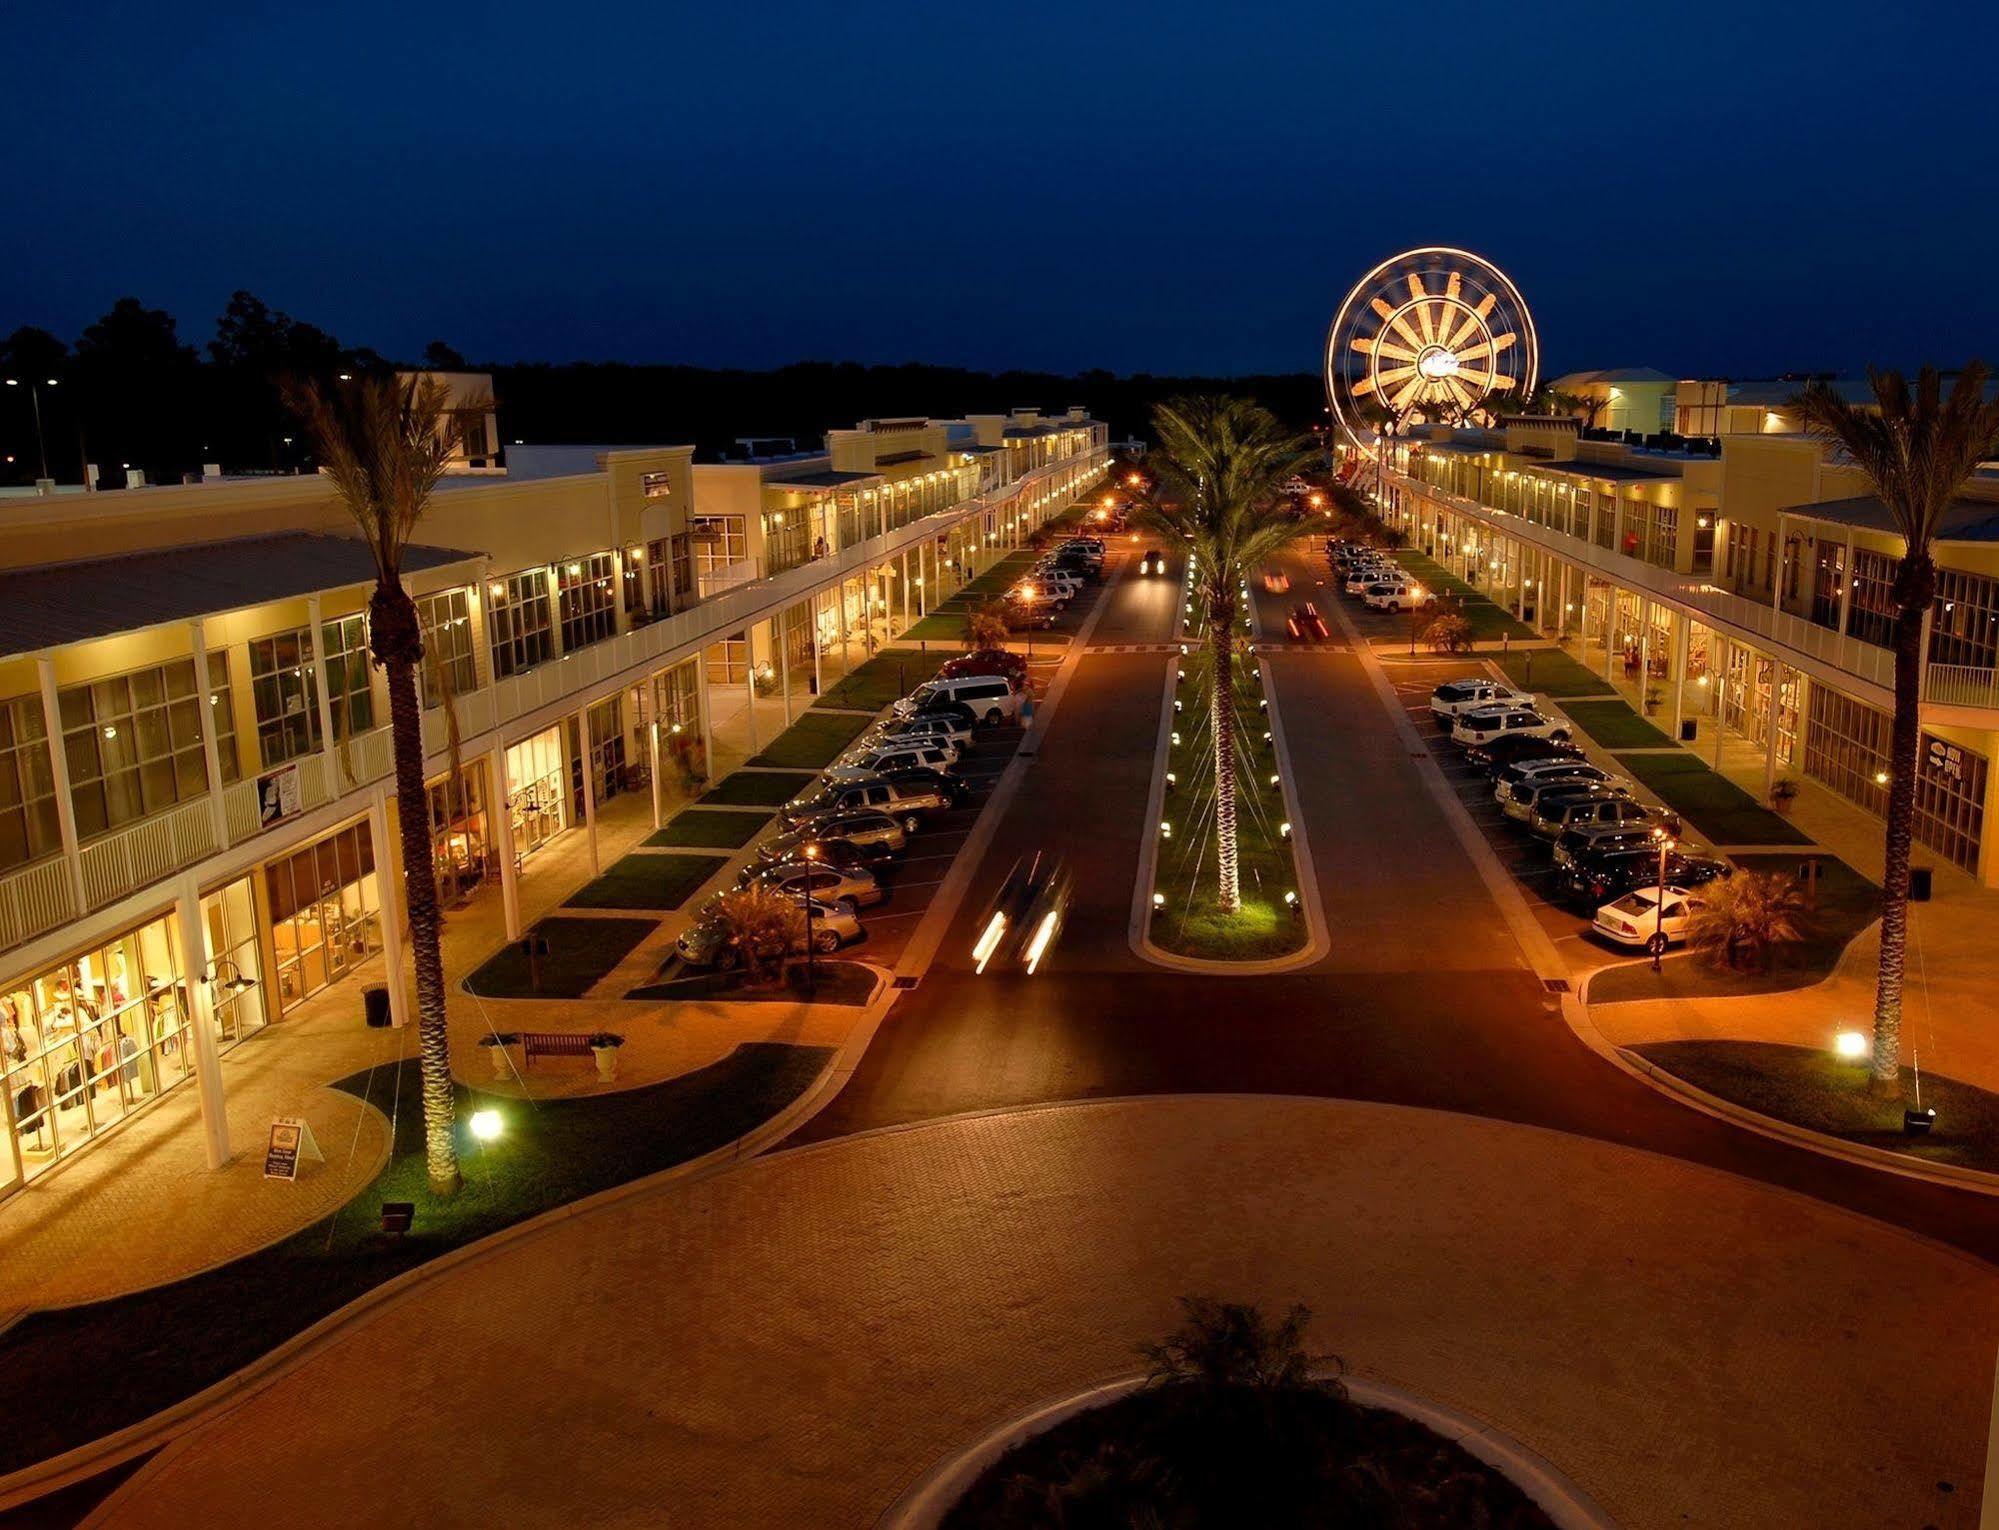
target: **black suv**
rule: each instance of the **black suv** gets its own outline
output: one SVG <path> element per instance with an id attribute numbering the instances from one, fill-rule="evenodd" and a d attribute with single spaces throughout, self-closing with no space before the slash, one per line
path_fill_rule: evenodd
<path id="1" fill-rule="evenodd" d="M 1594 909 L 1638 887 L 1653 886 L 1659 881 L 1660 858 L 1655 850 L 1628 847 L 1585 850 L 1558 870 L 1557 883 L 1560 891 Z M 1733 867 L 1718 858 L 1672 851 L 1665 856 L 1667 885 L 1693 888 L 1730 875 Z"/>

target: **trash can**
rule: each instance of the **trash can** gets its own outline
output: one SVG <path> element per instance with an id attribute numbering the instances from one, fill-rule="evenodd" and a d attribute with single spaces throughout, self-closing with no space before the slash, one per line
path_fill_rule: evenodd
<path id="1" fill-rule="evenodd" d="M 392 1017 L 389 991 L 385 985 L 371 985 L 363 989 L 365 1021 L 369 1028 L 389 1028 L 392 1023 Z"/>
<path id="2" fill-rule="evenodd" d="M 1690 743 L 1695 741 L 1697 736 L 1697 719 L 1683 718 L 1679 726 L 1679 735 L 1680 741 Z"/>
<path id="3" fill-rule="evenodd" d="M 1933 883 L 1933 868 L 1924 865 L 1910 868 L 1909 900 L 1913 902 L 1926 902 L 1931 900 Z"/>

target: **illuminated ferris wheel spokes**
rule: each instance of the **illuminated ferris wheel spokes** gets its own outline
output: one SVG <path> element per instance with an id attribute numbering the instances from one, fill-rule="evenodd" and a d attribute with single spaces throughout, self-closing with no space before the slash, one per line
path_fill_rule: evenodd
<path id="1" fill-rule="evenodd" d="M 1395 418 L 1466 420 L 1501 393 L 1526 394 L 1533 386 L 1537 350 L 1530 316 L 1512 283 L 1493 266 L 1466 252 L 1434 248 L 1409 252 L 1377 267 L 1348 296 L 1327 339 L 1326 378 L 1332 408 L 1351 441 L 1371 438 L 1370 412 Z"/>

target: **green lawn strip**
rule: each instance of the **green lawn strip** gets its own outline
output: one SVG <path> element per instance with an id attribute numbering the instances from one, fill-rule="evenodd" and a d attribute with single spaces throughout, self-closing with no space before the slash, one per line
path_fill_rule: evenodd
<path id="1" fill-rule="evenodd" d="M 1812 841 L 1786 819 L 1756 801 L 1746 790 L 1713 771 L 1691 753 L 1680 751 L 1662 754 L 1624 754 L 1617 757 L 1617 769 L 1639 780 L 1713 843 L 1729 845 L 1804 845 Z M 1576 706 L 1567 708 L 1573 716 Z"/>
<path id="2" fill-rule="evenodd" d="M 815 705 L 878 711 L 934 675 L 942 665 L 958 655 L 949 649 L 889 648 L 859 666 L 821 696 Z"/>
<path id="3" fill-rule="evenodd" d="M 705 972 L 644 985 L 625 994 L 628 1000 L 713 1000 L 729 1002 L 809 1002 L 854 1007 L 864 1005 L 874 989 L 875 973 L 852 962 L 821 960 L 814 964 L 814 985 L 808 994 L 804 987 L 805 969 L 802 962 L 793 966 L 783 986 L 746 987 L 741 973 Z"/>
<path id="4" fill-rule="evenodd" d="M 1903 1109 L 1914 1105 L 1913 1076 L 1905 1069 L 1900 1096 L 1882 1101 L 1870 1095 L 1867 1065 L 1839 1060 L 1826 1050 L 1731 1040 L 1647 1043 L 1631 1050 L 1696 1087 L 1762 1114 L 1853 1143 L 1894 1152 L 1921 1161 L 1989 1171 L 1999 1170 L 1999 1096 L 1924 1068 L 1922 1076 L 1922 1104 L 1937 1111 L 1936 1124 L 1928 1136 L 1912 1138 L 1902 1134 Z M 1865 1030 L 1864 1015 L 1855 1024 Z"/>
<path id="5" fill-rule="evenodd" d="M 701 806 L 740 806 L 777 807 L 790 800 L 814 778 L 814 771 L 742 771 L 731 774 L 697 800 Z"/>
<path id="6" fill-rule="evenodd" d="M 456 1090 L 463 1187 L 453 1198 L 433 1199 L 426 1180 L 419 1066 L 415 1059 L 354 1075 L 335 1086 L 371 1102 L 395 1124 L 392 1157 L 380 1176 L 336 1214 L 270 1247 L 174 1284 L 87 1305 L 31 1314 L 0 1336 L 0 1360 L 9 1375 L 34 1377 L 37 1407 L 19 1410 L 0 1439 L 0 1471 L 15 1471 L 146 1419 L 221 1380 L 378 1284 L 535 1215 L 706 1154 L 743 1136 L 799 1097 L 830 1059 L 830 1049 L 749 1042 L 714 1064 L 662 1084 L 592 1097 L 527 1102 Z M 412 1232 L 394 1240 L 379 1233 L 380 1206 L 393 1200 L 415 1204 Z M 465 1123 L 481 1107 L 500 1111 L 506 1130 L 490 1143 L 472 1139 Z M 589 1069 L 588 1057 L 542 1065 Z"/>
<path id="7" fill-rule="evenodd" d="M 675 910 L 727 863 L 728 857 L 685 854 L 663 855 L 638 851 L 619 859 L 565 901 L 564 907 L 595 909 Z"/>
<path id="8" fill-rule="evenodd" d="M 772 816 L 768 811 L 696 809 L 684 811 L 642 842 L 645 846 L 656 848 L 739 848 L 753 839 Z"/>
<path id="9" fill-rule="evenodd" d="M 1580 696 L 1609 696 L 1614 694 L 1611 684 L 1560 650 L 1530 650 L 1490 656 L 1512 684 L 1519 688 L 1557 698 Z"/>
<path id="10" fill-rule="evenodd" d="M 747 763 L 758 766 L 816 770 L 825 766 L 844 749 L 870 722 L 866 716 L 808 710 Z"/>
<path id="11" fill-rule="evenodd" d="M 1242 905 L 1238 913 L 1224 916 L 1216 905 L 1217 881 L 1211 814 L 1204 818 L 1201 805 L 1212 796 L 1211 740 L 1203 728 L 1182 722 L 1180 744 L 1169 749 L 1168 765 L 1179 785 L 1166 799 L 1166 817 L 1175 826 L 1175 839 L 1161 841 L 1153 889 L 1167 900 L 1152 913 L 1149 929 L 1152 942 L 1171 953 L 1208 959 L 1250 961 L 1273 958 L 1301 949 L 1309 939 L 1304 920 L 1282 901 L 1284 893 L 1298 888 L 1298 873 L 1289 842 L 1281 838 L 1277 825 L 1285 812 L 1278 792 L 1266 783 L 1276 767 L 1273 746 L 1261 739 L 1266 726 L 1252 667 L 1239 693 L 1240 736 L 1248 745 L 1249 762 L 1238 773 L 1238 874 Z M 1198 649 L 1184 662 L 1188 678 L 1175 689 L 1191 716 L 1204 712 L 1206 654 Z"/>
<path id="12" fill-rule="evenodd" d="M 1504 636 L 1527 639 L 1537 636 L 1532 630 L 1464 581 L 1451 574 L 1440 564 L 1420 553 L 1404 550 L 1394 554 L 1398 560 L 1428 591 L 1440 598 L 1433 610 L 1436 615 L 1451 611 L 1463 617 L 1471 627 L 1474 640 L 1485 640 Z"/>
<path id="13" fill-rule="evenodd" d="M 651 919 L 582 919 L 553 916 L 540 920 L 532 929 L 546 938 L 550 953 L 540 961 L 541 983 L 538 992 L 532 983 L 529 962 L 517 943 L 509 942 L 463 982 L 467 992 L 490 998 L 578 998 L 609 972 L 658 925 Z M 681 858 L 651 857 L 660 860 Z"/>
<path id="14" fill-rule="evenodd" d="M 1603 747 L 1613 750 L 1669 747 L 1667 736 L 1641 717 L 1623 700 L 1600 701 L 1569 701 L 1561 708 L 1576 726 Z"/>
<path id="15" fill-rule="evenodd" d="M 1792 875 L 1806 858 L 1819 862 L 1819 875 L 1806 941 L 1777 951 L 1766 973 L 1736 973 L 1715 967 L 1704 958 L 1685 953 L 1669 956 L 1657 975 L 1651 971 L 1649 962 L 1635 962 L 1606 970 L 1591 978 L 1587 996 L 1591 1006 L 1629 1001 L 1745 996 L 1783 992 L 1814 985 L 1832 974 L 1847 946 L 1879 916 L 1880 889 L 1837 858 L 1784 853 L 1739 855 L 1733 858 L 1741 869 Z"/>
<path id="16" fill-rule="evenodd" d="M 929 642 L 963 645 L 965 629 L 965 612 L 940 609 L 915 623 L 898 637 L 897 642 Z"/>

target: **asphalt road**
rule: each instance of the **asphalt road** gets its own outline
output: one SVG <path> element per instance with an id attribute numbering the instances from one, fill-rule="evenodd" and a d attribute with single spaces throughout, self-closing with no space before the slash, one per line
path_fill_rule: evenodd
<path id="1" fill-rule="evenodd" d="M 1332 948 L 1318 964 L 1295 973 L 1257 978 L 1210 978 L 1151 967 L 1129 950 L 1127 930 L 1168 654 L 1093 651 L 1172 638 L 1181 569 L 1165 580 L 1114 579 L 1097 629 L 1042 737 L 1030 779 L 1009 807 L 935 964 L 887 1018 L 847 1088 L 792 1140 L 815 1141 L 886 1125 L 1055 1101 L 1173 1092 L 1272 1092 L 1383 1101 L 1517 1121 L 1644 1148 L 1803 1192 L 1999 1260 L 1999 1208 L 1989 1199 L 1844 1165 L 1741 1130 L 1674 1103 L 1603 1061 L 1571 1034 L 1418 776 L 1406 745 L 1355 656 L 1337 639 L 1273 653 L 1271 669 Z M 968 952 L 984 903 L 1020 855 L 1060 849 L 1076 875 L 1076 902 L 1059 948 L 1036 977 L 972 973 Z M 1252 586 L 1268 632 L 1281 636 L 1287 609 L 1300 599 L 1335 602 L 1321 563 L 1303 543 L 1285 562 L 1294 588 L 1275 596 Z"/>

